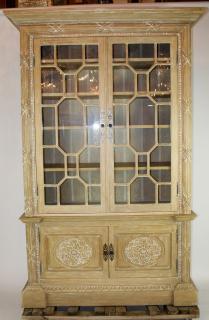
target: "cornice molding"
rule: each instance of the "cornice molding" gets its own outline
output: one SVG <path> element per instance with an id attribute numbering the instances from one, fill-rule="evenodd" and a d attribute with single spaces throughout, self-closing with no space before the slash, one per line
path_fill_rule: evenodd
<path id="1" fill-rule="evenodd" d="M 204 7 L 169 7 L 149 6 L 142 4 L 130 4 L 120 5 L 115 4 L 111 5 L 97 5 L 65 6 L 25 8 L 11 9 L 7 9 L 2 12 L 9 18 L 16 27 L 23 25 L 32 25 L 53 23 L 68 24 L 81 23 L 79 24 L 108 23 L 160 23 L 175 24 L 179 23 L 186 24 L 194 24 L 208 9 Z"/>

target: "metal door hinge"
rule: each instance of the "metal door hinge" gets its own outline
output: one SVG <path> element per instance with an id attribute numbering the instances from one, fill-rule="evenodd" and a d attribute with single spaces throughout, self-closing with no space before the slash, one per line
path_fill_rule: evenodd
<path id="1" fill-rule="evenodd" d="M 33 67 L 35 67 L 35 55 L 33 55 Z"/>
<path id="2" fill-rule="evenodd" d="M 178 274 L 178 259 L 176 259 L 176 271 Z"/>

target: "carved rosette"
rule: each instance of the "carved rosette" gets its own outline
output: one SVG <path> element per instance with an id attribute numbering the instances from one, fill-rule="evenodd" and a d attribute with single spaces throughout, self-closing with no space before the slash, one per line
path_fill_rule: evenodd
<path id="1" fill-rule="evenodd" d="M 152 236 L 151 237 L 145 236 L 141 236 L 131 240 L 125 248 L 125 255 L 128 261 L 135 265 L 144 266 L 152 266 L 156 265 L 160 257 L 162 256 L 163 252 L 163 245 L 161 241 L 156 237 Z"/>
<path id="2" fill-rule="evenodd" d="M 92 255 L 92 248 L 83 240 L 81 240 L 77 238 L 70 238 L 72 239 L 67 239 L 60 242 L 58 244 L 56 247 L 55 252 L 56 257 L 60 263 L 66 267 L 76 267 L 87 263 L 91 257 Z"/>

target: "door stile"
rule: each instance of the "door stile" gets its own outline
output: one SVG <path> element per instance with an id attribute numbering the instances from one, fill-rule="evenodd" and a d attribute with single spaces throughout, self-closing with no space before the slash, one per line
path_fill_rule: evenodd
<path id="1" fill-rule="evenodd" d="M 113 86 L 112 81 L 113 77 L 112 62 L 112 45 L 109 39 L 107 39 L 107 47 L 106 45 L 107 51 L 107 104 L 107 140 L 106 138 L 107 144 L 107 159 L 106 163 L 108 168 L 107 173 L 107 189 L 108 200 L 109 210 L 112 211 L 112 205 L 114 202 L 114 189 L 113 185 L 114 179 L 114 155 L 113 144 L 114 138 L 113 125 L 114 127 L 113 120 Z M 109 124 L 112 124 L 112 127 L 109 127 Z M 112 119 L 109 118 L 111 117 Z"/>

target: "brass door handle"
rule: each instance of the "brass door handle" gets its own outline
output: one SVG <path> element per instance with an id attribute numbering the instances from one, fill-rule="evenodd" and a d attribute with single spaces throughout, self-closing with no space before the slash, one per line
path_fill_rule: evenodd
<path id="1" fill-rule="evenodd" d="M 103 257 L 104 261 L 107 261 L 109 258 L 111 262 L 112 261 L 114 260 L 114 248 L 112 244 L 109 245 L 109 246 L 105 243 L 103 246 Z"/>
<path id="2" fill-rule="evenodd" d="M 113 261 L 114 259 L 114 248 L 112 244 L 110 244 L 109 247 L 109 257 L 110 261 Z"/>
<path id="3" fill-rule="evenodd" d="M 108 247 L 109 246 L 105 243 L 103 247 L 103 257 L 104 261 L 107 261 L 108 259 L 109 252 Z"/>

